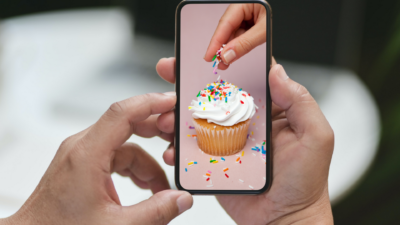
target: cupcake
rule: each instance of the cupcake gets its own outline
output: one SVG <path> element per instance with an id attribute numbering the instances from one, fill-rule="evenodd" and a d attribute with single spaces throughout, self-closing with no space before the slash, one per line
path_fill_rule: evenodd
<path id="1" fill-rule="evenodd" d="M 200 91 L 197 96 L 197 100 L 192 100 L 191 105 L 188 109 L 192 112 L 193 121 L 197 136 L 198 145 L 201 150 L 208 154 L 216 156 L 223 156 L 232 155 L 242 150 L 246 143 L 248 130 L 251 118 L 254 116 L 257 107 L 254 103 L 254 99 L 246 92 L 231 83 L 221 80 L 207 85 L 207 88 Z"/>

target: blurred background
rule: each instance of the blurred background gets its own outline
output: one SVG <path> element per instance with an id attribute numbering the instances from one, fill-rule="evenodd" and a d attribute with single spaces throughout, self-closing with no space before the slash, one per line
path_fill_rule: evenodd
<path id="1" fill-rule="evenodd" d="M 151 92 L 163 92 L 173 90 L 174 86 L 161 80 L 156 73 L 155 66 L 159 58 L 174 56 L 174 22 L 175 10 L 178 0 L 156 0 L 150 1 L 128 0 L 60 0 L 56 1 L 38 0 L 1 0 L 0 6 L 0 218 L 14 214 L 32 192 L 50 163 L 62 140 L 94 123 L 111 103 L 136 95 Z M 273 54 L 286 69 L 290 77 L 306 86 L 317 100 L 335 132 L 335 149 L 329 179 L 329 189 L 336 224 L 395 224 L 400 218 L 399 210 L 400 196 L 400 142 L 400 97 L 398 72 L 400 68 L 400 2 L 393 0 L 374 1 L 370 0 L 318 0 L 288 1 L 269 0 L 273 10 Z M 210 196 L 195 196 L 195 206 L 170 224 L 183 224 L 190 220 L 202 224 L 211 224 L 208 219 L 211 215 L 215 224 L 235 224 Z M 129 179 L 112 175 L 123 205 L 134 204 L 149 197 L 152 193 L 135 187 Z M 158 160 L 166 171 L 169 181 L 173 186 L 173 168 L 164 164 L 161 155 L 169 144 L 158 138 L 144 139 L 133 136 L 130 140 L 138 143 Z M 202 219 L 202 212 L 210 216 Z"/>

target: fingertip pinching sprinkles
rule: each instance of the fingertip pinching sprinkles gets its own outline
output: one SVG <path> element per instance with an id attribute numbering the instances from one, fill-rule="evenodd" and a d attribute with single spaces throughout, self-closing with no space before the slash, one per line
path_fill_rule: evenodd
<path id="1" fill-rule="evenodd" d="M 214 70 L 213 71 L 214 74 L 217 74 L 216 70 L 218 67 L 218 66 L 222 61 L 221 55 L 222 51 L 226 45 L 224 43 L 221 48 L 217 51 L 215 56 L 213 57 L 212 61 L 214 61 L 213 66 Z"/>

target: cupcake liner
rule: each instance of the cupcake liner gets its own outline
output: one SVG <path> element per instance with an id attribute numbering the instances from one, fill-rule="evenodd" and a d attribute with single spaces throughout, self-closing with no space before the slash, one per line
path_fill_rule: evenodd
<path id="1" fill-rule="evenodd" d="M 236 125 L 228 127 L 223 127 L 218 125 L 218 130 L 214 129 L 214 124 L 208 124 L 208 126 L 203 126 L 195 121 L 197 119 L 193 119 L 194 126 L 197 134 L 197 140 L 199 148 L 206 153 L 210 155 L 217 156 L 223 156 L 232 155 L 237 153 L 243 149 L 246 143 L 248 130 L 250 123 L 250 119 L 246 120 L 246 121 Z"/>

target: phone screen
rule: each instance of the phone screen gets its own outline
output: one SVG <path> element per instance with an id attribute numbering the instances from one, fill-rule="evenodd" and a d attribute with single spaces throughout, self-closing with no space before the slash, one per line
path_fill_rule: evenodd
<path id="1" fill-rule="evenodd" d="M 186 4 L 181 8 L 180 12 L 179 44 L 178 70 L 177 88 L 179 103 L 179 129 L 177 141 L 177 167 L 179 179 L 179 185 L 185 190 L 260 190 L 264 188 L 268 179 L 269 157 L 269 122 L 269 98 L 267 81 L 268 77 L 267 42 L 259 45 L 243 56 L 236 60 L 227 67 L 221 57 L 226 43 L 235 38 L 234 34 L 220 45 L 209 45 L 223 15 L 232 4 Z M 211 62 L 207 62 L 204 58 L 208 47 L 215 53 Z"/>

